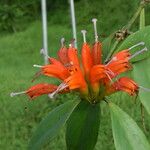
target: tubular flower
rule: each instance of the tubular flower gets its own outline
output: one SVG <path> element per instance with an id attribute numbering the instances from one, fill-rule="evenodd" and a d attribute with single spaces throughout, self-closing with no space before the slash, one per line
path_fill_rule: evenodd
<path id="1" fill-rule="evenodd" d="M 118 79 L 118 75 L 125 72 L 129 71 L 132 67 L 130 60 L 137 55 L 147 50 L 146 46 L 144 49 L 143 49 L 131 55 L 130 50 L 137 46 L 144 46 L 144 42 L 141 42 L 127 49 L 121 51 L 115 54 L 110 58 L 109 62 L 105 63 L 102 62 L 102 45 L 98 38 L 96 26 L 96 19 L 93 19 L 94 28 L 95 42 L 92 49 L 88 43 L 87 44 L 86 37 L 86 31 L 84 30 L 81 31 L 83 35 L 83 43 L 81 53 L 81 61 L 79 60 L 78 51 L 74 46 L 74 41 L 70 44 L 68 48 L 64 45 L 64 37 L 61 41 L 61 47 L 58 53 L 58 59 L 53 58 L 49 57 L 49 62 L 50 64 L 42 66 L 38 65 L 34 65 L 34 67 L 38 67 L 40 68 L 39 72 L 34 76 L 37 77 L 40 75 L 43 75 L 59 79 L 62 83 L 58 86 L 56 85 L 44 83 L 35 85 L 31 87 L 27 90 L 22 92 L 16 93 L 11 93 L 11 96 L 22 94 L 26 94 L 32 99 L 44 94 L 47 94 L 51 98 L 58 94 L 61 94 L 69 92 L 73 90 L 80 93 L 82 99 L 88 100 L 89 102 L 94 103 L 100 102 L 100 100 L 104 100 L 106 96 L 108 96 L 116 92 L 122 91 L 132 96 L 137 95 L 139 90 L 140 86 L 131 79 L 127 77 L 122 77 Z"/>

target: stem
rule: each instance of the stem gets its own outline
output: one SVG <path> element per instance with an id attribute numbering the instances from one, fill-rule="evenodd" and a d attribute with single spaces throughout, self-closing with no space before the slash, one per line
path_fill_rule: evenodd
<path id="1" fill-rule="evenodd" d="M 142 5 L 141 3 L 139 7 L 131 19 L 128 23 L 123 29 L 124 31 L 124 29 L 128 29 L 129 30 L 130 29 L 132 25 L 135 21 L 141 12 L 144 7 L 143 3 Z"/>
<path id="2" fill-rule="evenodd" d="M 145 132 L 147 132 L 145 124 L 145 117 L 144 112 L 144 108 L 142 104 L 142 102 L 140 106 L 141 106 L 141 113 L 142 125 Z"/>
<path id="3" fill-rule="evenodd" d="M 145 27 L 145 9 L 143 8 L 140 14 L 140 22 L 139 29 L 141 29 Z"/>
<path id="4" fill-rule="evenodd" d="M 113 54 L 120 41 L 117 40 L 117 42 L 116 40 L 113 46 L 108 54 L 107 58 L 106 58 L 105 62 L 108 62 L 110 58 Z"/>

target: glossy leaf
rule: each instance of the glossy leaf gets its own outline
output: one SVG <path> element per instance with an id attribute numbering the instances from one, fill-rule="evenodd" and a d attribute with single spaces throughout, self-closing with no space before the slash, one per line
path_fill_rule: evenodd
<path id="1" fill-rule="evenodd" d="M 145 89 L 145 90 L 141 88 L 140 89 L 139 96 L 140 100 L 146 109 L 149 114 L 150 114 L 150 66 L 149 68 L 150 62 L 150 58 L 145 60 L 144 60 L 137 63 L 132 67 L 134 68 L 132 72 L 132 73 L 135 80 L 139 85 L 144 87 L 147 88 L 149 89 Z"/>
<path id="2" fill-rule="evenodd" d="M 77 101 L 69 101 L 59 106 L 53 110 L 42 120 L 30 141 L 29 145 L 29 149 L 32 150 L 37 150 L 41 149 L 42 145 L 49 140 L 50 141 L 58 134 L 60 130 L 64 125 L 70 116 L 72 112 L 79 102 L 79 101 L 75 100 Z"/>
<path id="3" fill-rule="evenodd" d="M 109 106 L 111 114 L 112 126 L 114 141 L 116 149 L 117 150 L 150 150 L 150 146 L 144 134 L 133 119 L 126 113 L 113 103 L 109 103 Z"/>
<path id="4" fill-rule="evenodd" d="M 82 100 L 71 115 L 70 118 L 67 123 L 66 140 L 67 146 L 67 150 L 93 150 L 97 141 L 98 134 L 100 122 L 100 106 L 99 104 L 93 105 L 92 106 L 89 102 L 83 101 Z"/>
<path id="5" fill-rule="evenodd" d="M 148 51 L 143 53 L 144 54 L 141 54 L 132 59 L 131 61 L 134 62 L 150 57 L 150 40 L 149 42 L 150 36 L 150 26 L 146 26 L 148 27 L 145 27 L 142 29 L 132 34 L 121 44 L 117 50 L 118 51 L 129 48 L 130 47 L 142 41 L 145 42 L 145 45 L 148 49 Z M 136 52 L 137 51 L 142 50 L 140 49 L 144 48 L 144 46 L 138 46 L 138 47 L 131 50 L 131 52 L 132 54 Z"/>

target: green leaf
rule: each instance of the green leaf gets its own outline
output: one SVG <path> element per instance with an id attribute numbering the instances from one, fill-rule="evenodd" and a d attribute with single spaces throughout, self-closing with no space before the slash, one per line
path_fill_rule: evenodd
<path id="1" fill-rule="evenodd" d="M 111 114 L 112 126 L 114 141 L 116 149 L 117 150 L 150 150 L 150 146 L 144 134 L 133 119 L 126 113 L 113 103 L 109 103 L 109 106 Z"/>
<path id="2" fill-rule="evenodd" d="M 121 44 L 117 50 L 117 52 L 122 50 L 125 49 L 126 49 L 142 41 L 145 42 L 145 45 L 148 49 L 148 51 L 141 54 L 130 60 L 133 62 L 139 61 L 149 57 L 150 55 L 150 39 L 149 41 L 150 37 L 150 26 L 146 26 L 148 27 L 145 27 L 142 29 L 132 34 Z M 131 53 L 134 54 L 135 52 L 140 50 L 144 48 L 144 46 L 138 46 L 138 47 L 131 50 Z"/>
<path id="3" fill-rule="evenodd" d="M 81 101 L 74 111 L 71 115 L 70 118 L 67 123 L 66 140 L 67 146 L 67 150 L 93 150 L 97 141 L 98 134 L 100 122 L 100 106 L 99 104 L 93 105 L 88 102 L 84 101 Z"/>
<path id="4" fill-rule="evenodd" d="M 150 58 L 146 59 L 135 64 L 133 67 L 134 68 L 132 72 L 134 79 L 138 84 L 139 85 L 150 89 L 150 66 L 149 68 L 150 62 Z M 149 114 L 150 114 L 150 90 L 144 90 L 141 88 L 140 87 L 139 96 L 140 100 L 146 109 Z"/>
<path id="5" fill-rule="evenodd" d="M 49 140 L 49 141 L 53 139 L 59 132 L 60 130 L 64 125 L 70 116 L 72 112 L 79 102 L 79 101 L 75 100 L 77 101 L 69 101 L 59 106 L 52 111 L 42 120 L 30 141 L 29 145 L 29 149 L 32 150 L 37 150 L 41 149 L 42 145 Z"/>
<path id="6" fill-rule="evenodd" d="M 111 44 L 113 40 L 115 33 L 113 33 L 105 39 L 102 43 L 102 57 L 103 55 L 102 59 L 103 57 L 103 62 L 104 62 L 111 48 Z"/>

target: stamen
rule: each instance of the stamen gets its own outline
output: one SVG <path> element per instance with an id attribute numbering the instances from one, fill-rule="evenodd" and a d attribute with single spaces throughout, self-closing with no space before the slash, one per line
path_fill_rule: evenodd
<path id="1" fill-rule="evenodd" d="M 145 45 L 145 43 L 144 42 L 140 42 L 138 43 L 135 45 L 134 45 L 128 49 L 130 50 L 136 47 L 141 45 Z"/>
<path id="2" fill-rule="evenodd" d="M 83 40 L 85 44 L 86 42 L 86 35 L 87 31 L 85 30 L 81 30 L 81 32 L 83 35 Z"/>
<path id="3" fill-rule="evenodd" d="M 61 38 L 61 46 L 64 47 L 65 42 L 65 38 Z"/>
<path id="4" fill-rule="evenodd" d="M 97 23 L 96 25 L 97 20 L 98 19 L 94 18 L 92 20 L 94 27 L 95 40 L 96 43 L 98 40 L 97 27 Z"/>
<path id="5" fill-rule="evenodd" d="M 113 82 L 109 74 L 108 75 L 109 71 L 107 71 L 105 72 L 108 78 L 111 82 L 113 85 Z"/>
<path id="6" fill-rule="evenodd" d="M 105 65 L 107 66 L 108 65 L 113 61 L 117 61 L 117 59 L 118 58 L 114 57 Z"/>
<path id="7" fill-rule="evenodd" d="M 147 47 L 143 48 L 142 50 L 138 51 L 132 55 L 129 59 L 131 59 L 144 52 L 148 50 Z"/>
<path id="8" fill-rule="evenodd" d="M 45 55 L 43 54 L 45 53 L 43 48 L 41 48 L 40 53 L 41 55 Z"/>
<path id="9" fill-rule="evenodd" d="M 15 92 L 10 93 L 10 96 L 13 97 L 18 95 L 25 94 L 27 92 L 25 91 L 21 91 L 23 92 L 19 92 L 13 93 Z"/>
<path id="10" fill-rule="evenodd" d="M 108 71 L 107 72 L 111 74 L 113 76 L 115 76 L 115 74 L 111 69 L 107 68 Z"/>
<path id="11" fill-rule="evenodd" d="M 139 88 L 147 92 L 150 92 L 150 89 L 146 88 L 142 86 L 139 86 Z"/>
<path id="12" fill-rule="evenodd" d="M 49 58 L 51 57 L 46 54 L 44 49 L 43 48 L 40 50 L 40 54 L 41 54 L 48 57 Z"/>
<path id="13" fill-rule="evenodd" d="M 43 66 L 35 64 L 34 63 L 33 67 L 42 68 Z"/>
<path id="14" fill-rule="evenodd" d="M 55 96 L 56 95 L 61 91 L 68 87 L 69 86 L 65 83 L 61 83 L 55 91 L 49 94 L 48 95 L 49 98 L 53 99 Z"/>
<path id="15" fill-rule="evenodd" d="M 70 45 L 69 43 L 69 47 L 75 47 L 75 39 L 72 39 Z"/>

